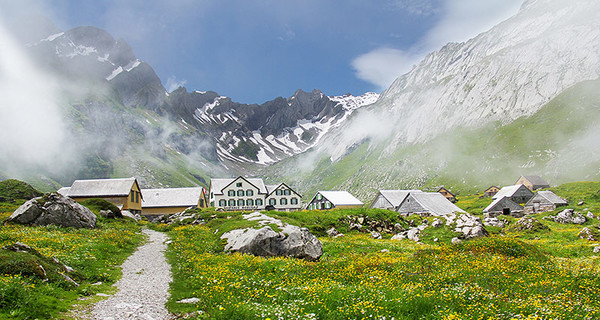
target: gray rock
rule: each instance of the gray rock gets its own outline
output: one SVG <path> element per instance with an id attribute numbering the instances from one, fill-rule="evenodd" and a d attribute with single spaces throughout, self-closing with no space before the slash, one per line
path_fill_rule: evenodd
<path id="1" fill-rule="evenodd" d="M 333 237 L 336 238 L 344 237 L 346 236 L 342 233 L 340 233 L 335 236 Z"/>
<path id="2" fill-rule="evenodd" d="M 454 245 L 459 244 L 461 241 L 459 238 L 455 237 L 453 239 L 452 237 L 451 243 Z"/>
<path id="3" fill-rule="evenodd" d="M 574 210 L 572 209 L 565 209 L 558 214 L 554 217 L 553 218 L 555 222 L 564 224 L 571 223 L 578 224 L 582 224 L 586 222 L 588 220 L 582 214 L 578 212 L 574 212 Z"/>
<path id="4" fill-rule="evenodd" d="M 87 208 L 69 198 L 56 193 L 50 193 L 42 197 L 35 198 L 28 201 L 20 207 L 9 217 L 8 221 L 20 224 L 33 225 L 39 226 L 54 225 L 65 227 L 84 228 L 95 229 L 97 216 Z"/>
<path id="5" fill-rule="evenodd" d="M 192 298 L 188 298 L 177 301 L 177 303 L 189 304 L 193 304 L 197 303 L 201 301 L 199 298 L 193 297 Z"/>
<path id="6" fill-rule="evenodd" d="M 116 217 L 116 215 L 110 210 L 100 210 L 99 215 L 105 218 L 111 219 L 115 219 Z"/>
<path id="7" fill-rule="evenodd" d="M 483 224 L 480 218 L 469 214 L 462 214 L 456 219 L 456 223 L 455 232 L 462 233 L 462 237 L 466 239 L 478 237 L 483 237 L 489 235 Z"/>
<path id="8" fill-rule="evenodd" d="M 501 220 L 496 217 L 489 217 L 484 219 L 483 224 L 486 226 L 498 227 L 503 228 L 507 225 L 507 221 L 504 219 Z"/>
<path id="9" fill-rule="evenodd" d="M 407 232 L 402 232 L 404 233 L 399 233 L 393 236 L 392 236 L 391 240 L 402 240 L 407 238 L 406 233 Z"/>
<path id="10" fill-rule="evenodd" d="M 443 226 L 443 223 L 441 219 L 437 218 L 435 218 L 432 223 L 431 226 L 435 228 L 439 228 L 439 227 Z"/>
<path id="11" fill-rule="evenodd" d="M 326 231 L 326 232 L 328 236 L 333 237 L 337 236 L 340 233 L 333 227 Z"/>
<path id="12" fill-rule="evenodd" d="M 394 226 L 394 230 L 399 231 L 397 232 L 405 231 L 405 228 L 399 223 L 395 223 Z"/>
<path id="13" fill-rule="evenodd" d="M 581 230 L 578 234 L 579 238 L 590 241 L 596 241 L 600 240 L 600 227 L 596 226 L 589 226 L 591 227 L 586 227 Z"/>
<path id="14" fill-rule="evenodd" d="M 595 246 L 593 249 L 593 253 L 600 253 L 600 246 Z"/>
<path id="15" fill-rule="evenodd" d="M 580 201 L 579 201 L 577 205 L 580 206 L 584 205 L 586 203 L 582 200 Z"/>
<path id="16" fill-rule="evenodd" d="M 137 221 L 139 221 L 138 217 L 129 211 L 127 210 L 123 210 L 122 212 L 123 218 L 126 218 L 131 219 Z"/>
<path id="17" fill-rule="evenodd" d="M 586 217 L 591 220 L 591 219 L 595 219 L 597 217 L 591 212 L 587 212 Z"/>
<path id="18" fill-rule="evenodd" d="M 371 238 L 376 239 L 382 239 L 382 235 L 378 232 L 371 232 Z"/>
<path id="19" fill-rule="evenodd" d="M 350 223 L 349 228 L 352 230 L 361 230 L 363 226 L 359 223 Z"/>
<path id="20" fill-rule="evenodd" d="M 391 251 L 388 249 L 383 249 L 379 251 L 382 253 L 386 253 Z"/>
<path id="21" fill-rule="evenodd" d="M 317 260 L 323 255 L 323 248 L 321 242 L 305 228 L 300 228 L 296 226 L 286 225 L 281 232 L 275 232 L 269 225 L 259 229 L 250 228 L 233 230 L 222 235 L 221 239 L 227 239 L 227 243 L 225 247 L 225 251 L 232 251 L 250 254 L 257 256 L 284 256 L 298 258 L 311 261 Z"/>
<path id="22" fill-rule="evenodd" d="M 421 241 L 420 240 L 420 233 L 422 229 L 418 228 L 411 228 L 411 229 L 407 231 L 406 237 L 410 240 L 417 242 Z"/>

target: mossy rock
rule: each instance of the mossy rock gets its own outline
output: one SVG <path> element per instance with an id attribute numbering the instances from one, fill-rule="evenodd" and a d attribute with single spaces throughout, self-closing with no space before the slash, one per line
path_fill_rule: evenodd
<path id="1" fill-rule="evenodd" d="M 14 244 L 6 246 L 0 249 L 0 274 L 8 274 L 24 276 L 43 281 L 48 281 L 52 283 L 56 283 L 64 287 L 79 286 L 73 278 L 78 279 L 82 277 L 74 270 L 66 266 L 56 259 L 45 257 L 36 250 L 24 244 L 18 242 Z"/>
<path id="2" fill-rule="evenodd" d="M 524 232 L 531 233 L 542 232 L 546 232 L 550 231 L 550 228 L 539 221 L 533 217 L 525 216 L 513 224 L 506 228 L 506 232 Z"/>
<path id="3" fill-rule="evenodd" d="M 42 196 L 44 194 L 30 185 L 22 181 L 14 179 L 7 179 L 9 180 L 0 181 L 0 197 L 6 200 L 23 199 L 28 200 L 33 198 Z"/>
<path id="4" fill-rule="evenodd" d="M 92 198 L 80 202 L 80 204 L 88 208 L 93 212 L 98 213 L 102 210 L 107 210 L 111 211 L 114 216 L 119 218 L 123 218 L 121 211 L 117 206 L 110 202 L 106 200 L 99 198 Z"/>

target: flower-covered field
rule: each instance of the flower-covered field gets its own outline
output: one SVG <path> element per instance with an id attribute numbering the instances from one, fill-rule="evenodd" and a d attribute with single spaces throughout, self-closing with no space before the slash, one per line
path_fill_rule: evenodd
<path id="1" fill-rule="evenodd" d="M 175 280 L 172 286 L 173 295 L 168 305 L 173 312 L 203 319 L 497 319 L 596 319 L 600 317 L 600 260 L 594 257 L 575 259 L 555 259 L 542 252 L 539 247 L 511 237 L 494 236 L 465 242 L 457 246 L 417 244 L 409 241 L 375 240 L 363 234 L 355 234 L 340 238 L 321 238 L 325 254 L 318 263 L 286 258 L 263 258 L 237 254 L 222 253 L 222 244 L 212 230 L 204 226 L 180 226 L 170 231 L 173 241 L 170 253 Z M 199 298 L 200 302 L 190 305 L 175 302 L 190 297 Z"/>
<path id="2" fill-rule="evenodd" d="M 99 219 L 97 228 L 93 230 L 53 227 L 32 227 L 9 224 L 0 225 L 0 247 L 20 242 L 33 248 L 46 257 L 55 258 L 76 270 L 76 280 L 81 286 L 71 286 L 61 282 L 45 281 L 36 276 L 18 274 L 22 271 L 13 267 L 6 261 L 0 261 L 0 319 L 28 319 L 57 318 L 58 314 L 67 310 L 82 296 L 91 296 L 98 292 L 109 290 L 111 285 L 121 276 L 119 267 L 143 239 L 140 233 L 140 226 L 132 222 Z M 8 217 L 19 205 L 0 204 L 0 222 Z"/>

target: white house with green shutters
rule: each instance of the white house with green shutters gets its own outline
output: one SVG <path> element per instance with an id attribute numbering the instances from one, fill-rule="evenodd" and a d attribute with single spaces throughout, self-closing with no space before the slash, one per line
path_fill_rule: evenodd
<path id="1" fill-rule="evenodd" d="M 210 205 L 218 209 L 222 209 L 228 211 L 239 211 L 262 210 L 269 209 L 273 210 L 286 211 L 299 210 L 302 206 L 302 197 L 290 187 L 284 184 L 266 186 L 261 178 L 245 178 L 240 176 L 236 178 L 216 179 L 211 179 L 209 189 Z"/>

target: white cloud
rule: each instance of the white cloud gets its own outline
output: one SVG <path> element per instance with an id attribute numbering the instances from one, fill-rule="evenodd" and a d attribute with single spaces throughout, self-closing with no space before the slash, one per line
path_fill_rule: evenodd
<path id="1" fill-rule="evenodd" d="M 180 87 L 184 87 L 187 82 L 186 80 L 177 80 L 175 76 L 172 76 L 168 78 L 168 79 L 165 86 L 167 90 L 169 93 L 174 91 Z"/>
<path id="2" fill-rule="evenodd" d="M 440 20 L 429 30 L 425 37 L 406 50 L 401 50 L 388 47 L 380 47 L 357 57 L 351 63 L 356 72 L 356 76 L 383 89 L 387 88 L 396 78 L 407 72 L 428 53 L 435 50 L 449 42 L 460 42 L 465 41 L 490 28 L 513 15 L 517 12 L 524 0 L 444 0 L 443 9 Z M 421 11 L 416 11 L 409 6 L 409 2 L 401 1 L 407 11 L 417 15 Z M 427 8 L 422 12 L 431 12 L 432 8 Z"/>
<path id="3" fill-rule="evenodd" d="M 352 66 L 356 71 L 357 77 L 368 82 L 375 84 L 382 90 L 388 87 L 395 79 L 399 75 L 408 72 L 414 63 L 416 63 L 422 56 L 409 53 L 401 50 L 390 48 L 379 48 L 360 56 L 352 61 Z"/>
<path id="4" fill-rule="evenodd" d="M 6 170 L 9 165 L 32 164 L 49 167 L 53 165 L 58 158 L 67 157 L 66 149 L 68 134 L 67 128 L 62 119 L 62 113 L 57 99 L 59 95 L 58 90 L 52 77 L 42 72 L 28 60 L 20 45 L 14 41 L 7 31 L 0 24 L 0 42 L 2 46 L 0 53 L 0 111 L 3 127 L 0 131 L 0 163 Z"/>

